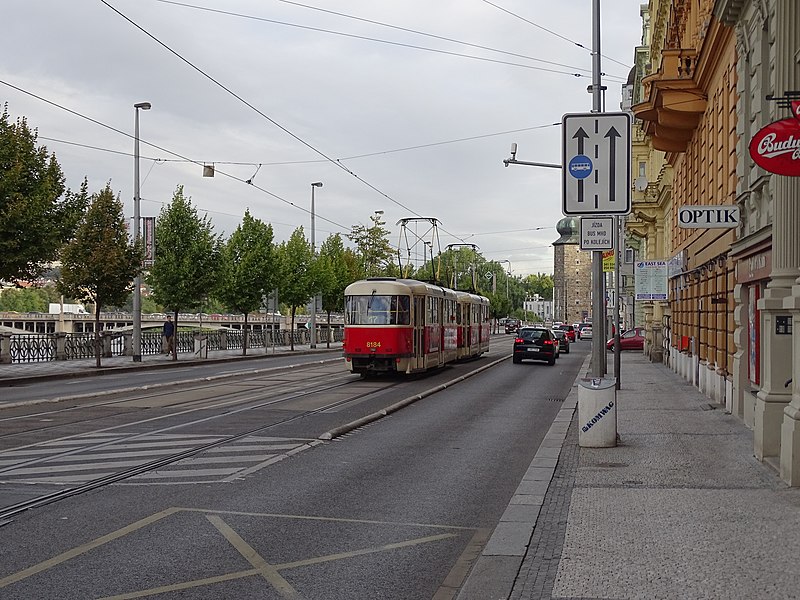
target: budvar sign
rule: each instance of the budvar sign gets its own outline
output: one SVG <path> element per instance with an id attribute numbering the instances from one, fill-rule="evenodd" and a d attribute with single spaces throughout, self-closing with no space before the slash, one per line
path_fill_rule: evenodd
<path id="1" fill-rule="evenodd" d="M 679 208 L 678 215 L 679 226 L 683 228 L 733 228 L 737 227 L 740 221 L 740 211 L 738 206 L 683 206 Z"/>
<path id="2" fill-rule="evenodd" d="M 755 134 L 749 146 L 749 151 L 752 158 L 757 165 L 772 173 L 789 176 L 800 176 L 800 102 L 792 102 L 793 117 L 770 123 Z"/>

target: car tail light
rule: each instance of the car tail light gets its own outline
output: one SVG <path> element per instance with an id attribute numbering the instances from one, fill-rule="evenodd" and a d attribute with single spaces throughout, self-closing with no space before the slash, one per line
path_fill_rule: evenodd
<path id="1" fill-rule="evenodd" d="M 543 344 L 546 345 L 553 345 L 553 341 L 548 339 L 547 340 L 543 340 Z"/>
<path id="2" fill-rule="evenodd" d="M 524 341 L 523 339 L 518 337 L 519 338 L 515 338 L 514 343 L 517 344 L 524 343 Z"/>

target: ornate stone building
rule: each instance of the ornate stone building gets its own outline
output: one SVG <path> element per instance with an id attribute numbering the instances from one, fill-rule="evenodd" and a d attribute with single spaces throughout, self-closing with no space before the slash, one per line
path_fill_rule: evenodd
<path id="1" fill-rule="evenodd" d="M 581 322 L 591 315 L 591 253 L 579 250 L 579 222 L 576 218 L 567 217 L 559 221 L 556 228 L 561 237 L 553 243 L 554 249 L 554 263 L 553 320 L 568 323 Z"/>

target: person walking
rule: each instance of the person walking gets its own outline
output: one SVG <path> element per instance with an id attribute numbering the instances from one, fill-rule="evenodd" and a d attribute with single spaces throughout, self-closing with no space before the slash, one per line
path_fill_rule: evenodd
<path id="1" fill-rule="evenodd" d="M 174 342 L 175 327 L 171 316 L 167 316 L 165 322 L 163 326 L 163 333 L 165 340 L 165 355 L 173 354 L 175 349 Z"/>

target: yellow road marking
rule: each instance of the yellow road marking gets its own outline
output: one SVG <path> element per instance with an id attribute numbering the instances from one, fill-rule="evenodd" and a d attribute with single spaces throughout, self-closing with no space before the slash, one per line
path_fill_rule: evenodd
<path id="1" fill-rule="evenodd" d="M 217 515 L 207 515 L 207 518 L 234 547 L 258 572 L 265 579 L 287 600 L 302 600 L 302 596 L 279 574 L 276 568 L 265 561 L 260 555 Z"/>
<path id="2" fill-rule="evenodd" d="M 476 527 L 471 527 L 444 525 L 440 525 L 425 523 L 371 520 L 359 519 L 301 515 L 251 512 L 247 511 L 223 511 L 201 508 L 186 508 L 179 509 L 182 511 L 242 516 L 263 517 L 285 519 L 322 521 L 346 523 L 352 523 L 382 525 L 404 526 L 463 531 L 475 531 Z"/>
<path id="3" fill-rule="evenodd" d="M 188 589 L 239 579 L 252 576 L 259 575 L 260 571 L 256 569 L 249 569 L 251 570 L 242 571 L 211 577 L 175 584 L 167 585 L 129 593 L 100 598 L 99 600 L 128 600 Z"/>
<path id="4" fill-rule="evenodd" d="M 173 514 L 180 511 L 181 509 L 173 507 L 149 516 L 116 531 L 79 546 L 28 568 L 0 579 L 0 588 L 15 583 L 65 562 L 71 559 L 86 553 L 98 547 L 115 540 Z"/>
<path id="5" fill-rule="evenodd" d="M 486 528 L 482 528 L 477 530 L 463 551 L 447 576 L 431 600 L 452 600 L 456 595 L 461 586 L 465 580 L 472 566 L 479 556 L 483 548 L 491 535 L 492 529 Z"/>

